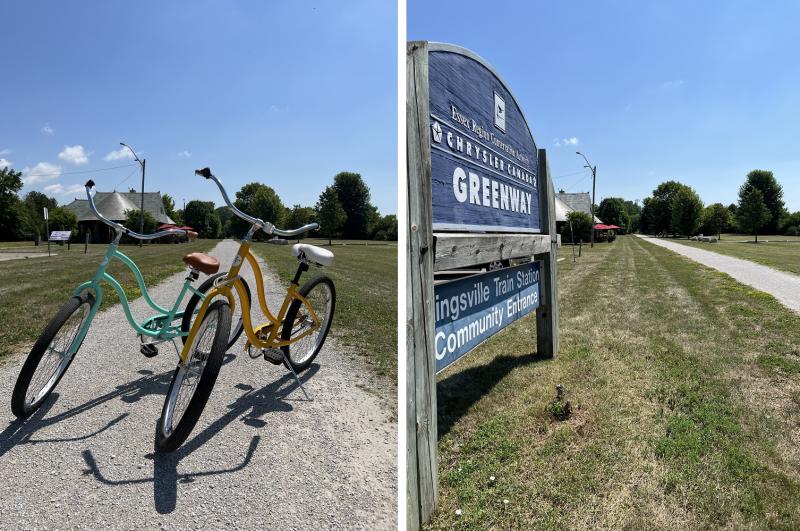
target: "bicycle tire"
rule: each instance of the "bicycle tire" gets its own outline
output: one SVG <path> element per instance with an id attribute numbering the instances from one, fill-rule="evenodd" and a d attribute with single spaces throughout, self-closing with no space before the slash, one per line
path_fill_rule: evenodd
<path id="1" fill-rule="evenodd" d="M 190 330 L 192 318 L 200 300 L 199 296 L 193 294 L 185 307 L 181 325 L 181 332 L 187 332 Z M 240 318 L 234 323 L 232 320 L 230 337 L 226 349 L 229 350 L 236 342 L 243 332 L 243 319 L 240 314 Z M 228 272 L 222 272 L 209 277 L 197 288 L 201 293 L 205 293 L 212 287 L 215 280 L 219 277 L 226 275 Z M 245 280 L 241 278 L 248 300 L 248 306 L 250 306 L 252 299 L 251 292 L 249 286 Z M 188 336 L 182 336 L 182 340 L 184 345 Z M 238 306 L 240 313 L 242 307 L 240 302 Z"/>
<path id="2" fill-rule="evenodd" d="M 59 310 L 48 324 L 33 346 L 21 370 L 12 393 L 11 407 L 13 414 L 19 418 L 27 418 L 40 407 L 53 391 L 71 364 L 82 344 L 73 349 L 73 344 L 82 325 L 88 317 L 95 302 L 94 296 L 90 292 L 86 291 L 78 295 L 72 296 Z M 51 345 L 61 339 L 59 333 L 65 325 L 86 304 L 84 314 L 72 329 L 66 331 L 71 334 L 68 351 L 59 353 L 62 359 L 54 358 L 58 363 L 48 376 L 47 372 L 47 363 L 43 366 L 42 361 L 48 353 L 57 352 Z M 35 393 L 32 397 L 29 390 L 40 367 L 45 367 L 45 379 L 40 385 L 38 391 L 34 389 Z"/>
<path id="3" fill-rule="evenodd" d="M 199 376 L 176 425 L 174 415 L 178 410 L 181 389 L 189 376 L 194 374 L 180 363 L 176 368 L 166 396 L 156 431 L 156 444 L 159 451 L 168 452 L 176 450 L 188 437 L 199 419 L 212 391 L 221 367 L 226 348 L 226 341 L 230 327 L 230 308 L 227 301 L 217 300 L 210 304 L 194 338 L 190 353 L 190 366 L 193 361 L 199 346 L 204 346 L 205 334 L 208 329 L 206 324 L 214 315 L 217 320 L 208 355 L 198 361 L 199 366 L 195 365 L 195 370 L 199 370 Z"/>
<path id="4" fill-rule="evenodd" d="M 329 291 L 329 308 L 323 317 L 319 316 L 320 310 L 317 306 L 313 309 L 323 321 L 317 335 L 312 334 L 292 344 L 282 347 L 285 355 L 285 359 L 292 367 L 298 373 L 308 368 L 319 353 L 324 343 L 331 326 L 335 309 L 336 295 L 335 288 L 332 280 L 324 275 L 320 275 L 303 284 L 298 293 L 308 300 L 313 306 L 315 295 L 311 293 L 317 286 L 326 286 Z M 308 318 L 299 313 L 303 303 L 298 299 L 294 299 L 287 311 L 281 334 L 282 340 L 290 340 L 295 330 L 295 323 L 299 314 L 304 323 L 308 323 Z M 305 345 L 304 339 L 311 338 L 315 339 L 312 345 Z M 301 352 L 293 356 L 292 352 Z"/>

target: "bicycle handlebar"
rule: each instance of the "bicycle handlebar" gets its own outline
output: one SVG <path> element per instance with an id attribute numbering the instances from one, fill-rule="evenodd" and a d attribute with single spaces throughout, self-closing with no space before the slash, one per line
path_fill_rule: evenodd
<path id="1" fill-rule="evenodd" d="M 222 184 L 217 177 L 212 174 L 211 169 L 207 167 L 195 170 L 195 174 L 214 181 L 219 189 L 227 206 L 240 218 L 260 228 L 269 235 L 277 235 L 287 237 L 294 237 L 309 231 L 318 229 L 320 225 L 314 222 L 292 230 L 278 229 L 271 223 L 249 215 L 243 212 L 231 202 L 227 193 Z"/>
<path id="2" fill-rule="evenodd" d="M 178 234 L 186 234 L 186 231 L 182 229 L 170 229 L 150 234 L 141 234 L 133 231 L 120 224 L 105 218 L 96 208 L 91 190 L 96 184 L 90 179 L 85 185 L 89 206 L 94 215 L 102 222 L 123 233 L 136 239 L 148 241 L 164 236 Z"/>

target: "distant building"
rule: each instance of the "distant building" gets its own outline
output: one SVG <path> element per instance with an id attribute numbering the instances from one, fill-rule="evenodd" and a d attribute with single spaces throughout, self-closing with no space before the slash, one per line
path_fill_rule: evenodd
<path id="1" fill-rule="evenodd" d="M 566 221 L 566 213 L 574 211 L 579 211 L 591 216 L 591 201 L 589 192 L 575 193 L 571 193 L 559 192 L 556 196 L 556 205 L 557 221 Z M 595 214 L 594 219 L 594 224 L 603 223 Z M 563 219 L 558 219 L 559 210 L 564 210 Z M 560 200 L 561 205 L 557 204 Z"/>
<path id="2" fill-rule="evenodd" d="M 142 194 L 135 192 L 118 192 L 97 192 L 94 197 L 95 204 L 99 212 L 109 220 L 122 223 L 126 220 L 125 212 L 129 210 L 139 211 Z M 108 243 L 114 238 L 114 230 L 97 219 L 90 209 L 87 199 L 76 199 L 64 207 L 73 212 L 78 219 L 80 242 L 84 239 L 85 235 L 88 231 L 91 243 Z M 160 192 L 144 192 L 144 211 L 153 216 L 159 224 L 172 224 L 176 223 L 165 212 Z"/>

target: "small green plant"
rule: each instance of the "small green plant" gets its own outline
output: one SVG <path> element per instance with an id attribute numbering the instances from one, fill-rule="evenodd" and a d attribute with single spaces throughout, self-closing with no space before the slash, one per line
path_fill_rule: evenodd
<path id="1" fill-rule="evenodd" d="M 556 387 L 557 394 L 556 399 L 548 404 L 547 409 L 547 413 L 554 419 L 558 421 L 563 421 L 567 419 L 571 416 L 571 403 L 567 400 L 564 399 L 564 388 L 562 384 L 558 384 Z"/>

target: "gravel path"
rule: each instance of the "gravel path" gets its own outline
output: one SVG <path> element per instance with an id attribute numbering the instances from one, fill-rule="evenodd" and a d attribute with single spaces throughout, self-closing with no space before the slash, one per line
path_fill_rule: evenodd
<path id="1" fill-rule="evenodd" d="M 207 407 L 188 441 L 172 455 L 153 455 L 155 427 L 177 357 L 169 344 L 163 345 L 159 356 L 148 359 L 139 354 L 138 341 L 118 305 L 98 314 L 77 357 L 50 399 L 28 421 L 17 421 L 9 411 L 10 393 L 24 358 L 0 366 L 0 386 L 4 390 L 0 410 L 0 528 L 47 528 L 186 529 L 209 528 L 278 529 L 396 529 L 396 448 L 397 426 L 385 382 L 378 381 L 358 362 L 340 350 L 330 336 L 313 366 L 301 376 L 313 401 L 307 401 L 288 372 L 261 359 L 251 360 L 243 351 L 244 335 L 229 353 Z M 161 305 L 174 301 L 186 273 L 174 275 L 150 291 Z M 231 262 L 239 244 L 226 239 L 212 251 L 226 269 Z M 278 306 L 285 285 L 267 271 L 268 303 Z M 152 313 L 141 298 L 131 305 L 138 319 Z M 247 268 L 242 271 L 254 290 L 252 272 Z M 334 319 L 332 331 L 343 325 Z"/>
<path id="2" fill-rule="evenodd" d="M 702 264 L 727 274 L 742 283 L 772 295 L 785 306 L 794 311 L 800 313 L 800 276 L 787 273 L 750 261 L 732 257 L 663 239 L 637 235 L 649 242 L 666 248 Z"/>

